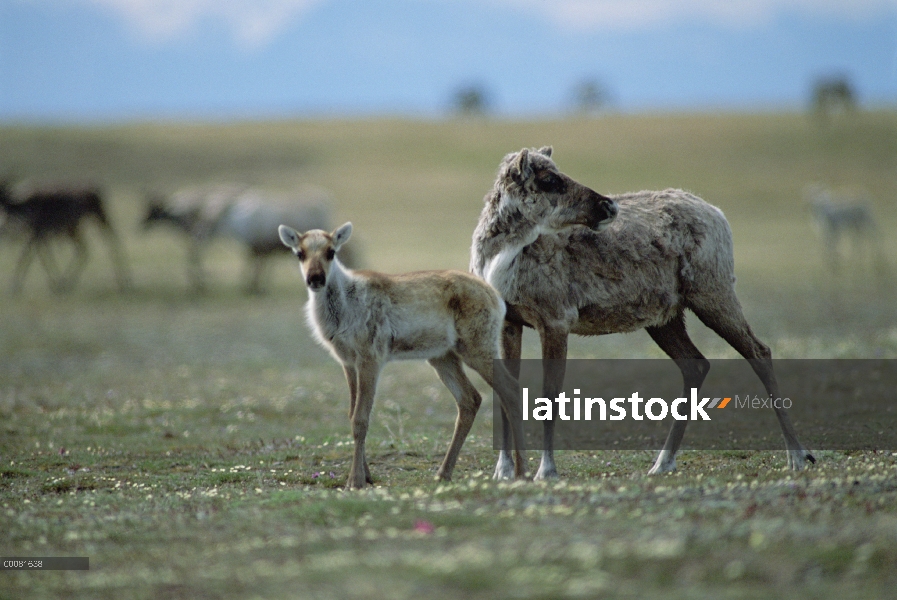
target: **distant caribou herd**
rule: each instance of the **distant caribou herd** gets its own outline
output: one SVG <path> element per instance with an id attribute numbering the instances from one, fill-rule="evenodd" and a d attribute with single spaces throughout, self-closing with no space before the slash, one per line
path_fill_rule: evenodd
<path id="1" fill-rule="evenodd" d="M 315 338 L 342 364 L 350 392 L 350 422 L 356 447 L 347 485 L 356 489 L 373 482 L 365 454 L 365 439 L 380 371 L 391 359 L 426 359 L 457 400 L 458 416 L 450 448 L 436 476 L 448 480 L 482 399 L 461 367 L 466 364 L 494 386 L 500 400 L 504 432 L 494 478 L 524 477 L 523 442 L 519 408 L 515 403 L 523 327 L 537 330 L 545 360 L 544 365 L 542 396 L 552 399 L 562 387 L 568 335 L 599 335 L 644 329 L 681 370 L 684 390 L 701 387 L 710 365 L 685 331 L 685 311 L 690 311 L 746 358 L 771 397 L 780 396 L 769 348 L 751 330 L 735 294 L 732 234 L 723 212 L 694 195 L 675 189 L 603 196 L 560 172 L 548 147 L 511 152 L 502 161 L 472 238 L 470 273 L 439 271 L 393 275 L 351 269 L 351 222 L 333 230 L 333 198 L 324 190 L 310 187 L 279 195 L 239 185 L 208 185 L 148 198 L 143 228 L 165 222 L 188 237 L 187 277 L 198 292 L 207 287 L 201 259 L 209 241 L 221 235 L 240 241 L 248 252 L 246 291 L 262 292 L 264 263 L 275 251 L 287 248 L 296 255 L 308 292 L 307 316 Z M 7 229 L 20 230 L 26 241 L 14 269 L 12 292 L 19 293 L 32 260 L 38 257 L 55 291 L 73 290 L 88 258 L 80 226 L 89 219 L 98 225 L 108 246 L 120 289 L 133 285 L 120 239 L 111 226 L 100 189 L 92 186 L 43 186 L 27 188 L 0 183 L 0 205 Z M 877 231 L 868 200 L 845 200 L 821 186 L 806 190 L 812 214 L 822 232 L 829 264 L 837 267 L 840 238 L 874 239 Z M 791 469 L 799 470 L 816 459 L 799 441 L 787 410 L 775 408 Z M 676 419 L 649 474 L 673 471 L 687 422 Z M 558 477 L 553 454 L 553 421 L 544 423 L 544 448 L 535 479 Z M 60 271 L 48 242 L 59 237 L 71 242 L 76 253 L 67 268 Z M 497 358 L 511 359 L 508 371 L 491 364 Z"/>
<path id="2" fill-rule="evenodd" d="M 206 290 L 206 278 L 202 265 L 202 257 L 211 240 L 221 237 L 231 238 L 244 245 L 247 255 L 246 291 L 253 294 L 264 291 L 264 273 L 267 259 L 276 253 L 287 253 L 276 233 L 278 225 L 285 224 L 301 229 L 330 228 L 333 209 L 332 194 L 321 188 L 308 186 L 285 192 L 263 191 L 249 186 L 215 184 L 182 189 L 168 196 L 149 194 L 142 223 L 144 230 L 161 223 L 169 224 L 187 237 L 187 275 L 193 290 L 200 292 Z M 132 279 L 120 237 L 110 222 L 102 190 L 96 185 L 76 183 L 61 183 L 13 186 L 0 180 L 0 224 L 6 236 L 20 236 L 26 238 L 14 269 L 11 288 L 14 295 L 20 293 L 30 266 L 36 257 L 46 271 L 51 289 L 57 293 L 74 290 L 88 260 L 88 248 L 82 232 L 85 223 L 92 222 L 98 227 L 111 256 L 119 289 L 125 291 L 132 287 Z M 71 245 L 74 253 L 67 266 L 61 269 L 52 243 L 60 239 Z M 354 264 L 347 251 L 347 263 Z"/>
<path id="3" fill-rule="evenodd" d="M 160 223 L 168 223 L 188 236 L 189 241 L 188 254 L 188 277 L 196 291 L 204 291 L 206 283 L 201 259 L 208 242 L 216 237 L 227 237 L 241 242 L 247 253 L 247 272 L 245 289 L 249 293 L 263 292 L 263 272 L 268 258 L 285 250 L 279 239 L 277 228 L 282 223 L 302 230 L 330 228 L 333 209 L 331 194 L 324 189 L 310 186 L 283 193 L 264 192 L 247 186 L 229 185 L 209 185 L 179 191 L 167 198 L 155 195 L 149 197 L 143 224 L 145 229 Z M 347 251 L 346 256 L 347 265 L 354 262 Z"/>

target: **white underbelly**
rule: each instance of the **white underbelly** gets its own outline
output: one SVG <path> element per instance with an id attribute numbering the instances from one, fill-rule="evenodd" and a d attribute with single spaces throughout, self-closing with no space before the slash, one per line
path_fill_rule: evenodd
<path id="1" fill-rule="evenodd" d="M 442 356 L 455 346 L 456 334 L 453 327 L 445 322 L 440 324 L 432 324 L 428 327 L 411 327 L 399 325 L 394 331 L 390 343 L 389 353 L 392 360 L 428 359 Z"/>

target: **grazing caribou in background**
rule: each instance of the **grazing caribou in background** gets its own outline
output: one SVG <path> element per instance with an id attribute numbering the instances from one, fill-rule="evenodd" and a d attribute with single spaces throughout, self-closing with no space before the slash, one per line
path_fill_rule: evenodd
<path id="1" fill-rule="evenodd" d="M 484 208 L 473 236 L 470 269 L 497 288 L 508 305 L 503 338 L 503 354 L 506 359 L 520 359 L 523 325 L 535 328 L 541 338 L 542 356 L 545 360 L 542 397 L 556 398 L 562 387 L 569 334 L 596 335 L 645 330 L 682 371 L 686 397 L 691 388 L 700 388 L 710 364 L 693 343 L 686 332 L 685 309 L 689 309 L 748 360 L 771 397 L 780 398 L 769 349 L 753 334 L 736 296 L 732 237 L 728 222 L 719 209 L 682 190 L 647 191 L 604 197 L 560 172 L 551 158 L 551 147 L 508 154 L 502 162 L 492 191 L 486 195 Z M 791 468 L 800 469 L 815 458 L 799 443 L 787 411 L 776 408 Z M 674 471 L 676 456 L 688 422 L 676 420 L 649 474 Z M 537 479 L 558 477 L 553 455 L 553 420 L 544 421 L 545 442 Z M 505 438 L 494 477 L 509 477 L 510 465 Z"/>
<path id="2" fill-rule="evenodd" d="M 286 250 L 278 235 L 278 225 L 285 223 L 300 230 L 329 229 L 331 225 L 332 202 L 329 192 L 319 188 L 307 186 L 288 193 L 265 192 L 242 185 L 219 184 L 183 189 L 166 198 L 152 194 L 148 199 L 144 227 L 163 222 L 170 223 L 188 236 L 188 277 L 196 291 L 204 291 L 206 279 L 202 264 L 202 256 L 208 243 L 215 237 L 229 237 L 244 243 L 247 253 L 246 292 L 261 293 L 264 268 L 268 258 Z M 346 264 L 353 264 L 350 257 Z"/>
<path id="3" fill-rule="evenodd" d="M 81 224 L 86 219 L 92 219 L 99 226 L 110 252 L 119 287 L 123 292 L 131 286 L 130 276 L 120 241 L 108 218 L 99 187 L 86 184 L 59 184 L 30 187 L 14 193 L 7 182 L 0 182 L 0 208 L 12 226 L 24 232 L 27 238 L 15 268 L 11 290 L 15 295 L 20 292 L 32 260 L 37 255 L 48 275 L 51 289 L 58 292 L 65 292 L 74 289 L 88 259 L 88 250 L 81 233 Z M 49 244 L 53 237 L 64 237 L 71 241 L 76 253 L 64 273 L 60 274 L 57 263 Z"/>
<path id="4" fill-rule="evenodd" d="M 873 263 L 877 266 L 883 266 L 884 259 L 880 247 L 879 232 L 872 209 L 870 198 L 866 192 L 855 190 L 834 190 L 819 184 L 808 184 L 804 190 L 804 197 L 809 207 L 812 218 L 823 245 L 827 267 L 833 271 L 839 271 L 843 259 L 847 259 L 853 270 L 861 270 L 863 263 Z"/>
<path id="5" fill-rule="evenodd" d="M 343 367 L 350 393 L 350 416 L 355 447 L 354 456 L 347 483 L 348 488 L 361 488 L 372 481 L 366 459 L 365 441 L 378 380 L 382 370 L 391 360 L 426 359 L 456 399 L 458 412 L 450 447 L 437 473 L 439 479 L 450 480 L 459 453 L 481 404 L 481 396 L 465 373 L 464 363 L 478 373 L 497 393 L 503 412 L 513 425 L 515 460 L 511 473 L 518 477 L 524 477 L 522 420 L 518 403 L 519 385 L 498 360 L 505 305 L 495 289 L 471 274 L 459 271 L 428 271 L 394 275 L 346 269 L 340 262 L 340 256 L 352 232 L 352 223 L 347 223 L 331 233 L 314 229 L 303 234 L 283 224 L 279 228 L 280 240 L 298 256 L 303 278 L 308 288 L 307 319 L 317 341 L 328 350 Z"/>

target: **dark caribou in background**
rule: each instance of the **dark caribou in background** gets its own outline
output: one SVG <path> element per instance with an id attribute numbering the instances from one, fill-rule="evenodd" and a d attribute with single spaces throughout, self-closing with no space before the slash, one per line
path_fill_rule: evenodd
<path id="1" fill-rule="evenodd" d="M 9 182 L 0 182 L 0 207 L 11 227 L 22 230 L 27 239 L 16 264 L 12 282 L 12 293 L 17 294 L 21 291 L 28 269 L 36 254 L 47 272 L 51 289 L 57 292 L 67 292 L 75 288 L 88 259 L 88 249 L 82 234 L 82 223 L 86 220 L 93 220 L 99 228 L 107 244 L 113 263 L 119 288 L 124 291 L 131 287 L 131 279 L 120 240 L 109 220 L 100 189 L 92 184 L 46 184 L 22 189 L 15 194 Z M 68 266 L 61 273 L 50 244 L 51 240 L 60 237 L 68 239 L 74 247 L 75 253 Z"/>

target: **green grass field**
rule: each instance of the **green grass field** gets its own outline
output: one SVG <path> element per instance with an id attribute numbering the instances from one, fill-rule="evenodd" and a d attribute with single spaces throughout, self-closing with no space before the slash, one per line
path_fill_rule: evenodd
<path id="1" fill-rule="evenodd" d="M 553 145 L 560 169 L 602 193 L 681 186 L 723 208 L 735 234 L 738 292 L 755 331 L 780 358 L 897 357 L 897 240 L 897 112 L 853 114 L 824 127 L 800 114 L 623 116 L 534 122 L 373 120 L 216 124 L 130 124 L 89 127 L 0 126 L 0 170 L 20 177 L 93 179 L 104 184 L 113 220 L 124 240 L 136 287 L 124 296 L 116 291 L 109 258 L 94 231 L 89 232 L 92 258 L 80 286 L 71 295 L 50 295 L 44 273 L 34 264 L 19 298 L 7 293 L 21 241 L 0 238 L 0 546 L 3 556 L 89 556 L 90 571 L 0 572 L 0 598 L 644 598 L 894 598 L 897 557 L 897 452 L 816 452 L 820 463 L 801 474 L 784 471 L 784 452 L 684 452 L 676 474 L 647 479 L 654 452 L 560 452 L 558 483 L 492 482 L 491 402 L 486 401 L 449 485 L 432 481 L 451 434 L 456 409 L 450 395 L 424 363 L 391 364 L 383 376 L 367 445 L 376 487 L 355 493 L 343 489 L 351 453 L 347 390 L 340 368 L 309 336 L 301 309 L 306 296 L 294 262 L 285 257 L 273 265 L 271 293 L 259 298 L 240 294 L 242 255 L 233 242 L 217 241 L 206 256 L 211 289 L 201 297 L 188 291 L 184 241 L 169 230 L 139 231 L 145 193 L 207 182 L 246 182 L 275 190 L 311 182 L 333 190 L 340 220 L 351 220 L 367 267 L 385 271 L 467 267 L 470 236 L 502 155 L 525 146 Z M 839 269 L 827 264 L 800 192 L 814 181 L 868 190 L 881 232 L 877 259 L 847 253 Z M 570 341 L 571 357 L 657 357 L 661 354 L 644 332 Z M 692 318 L 693 339 L 709 357 L 733 356 L 732 350 Z M 524 356 L 538 357 L 536 336 L 527 331 Z"/>

